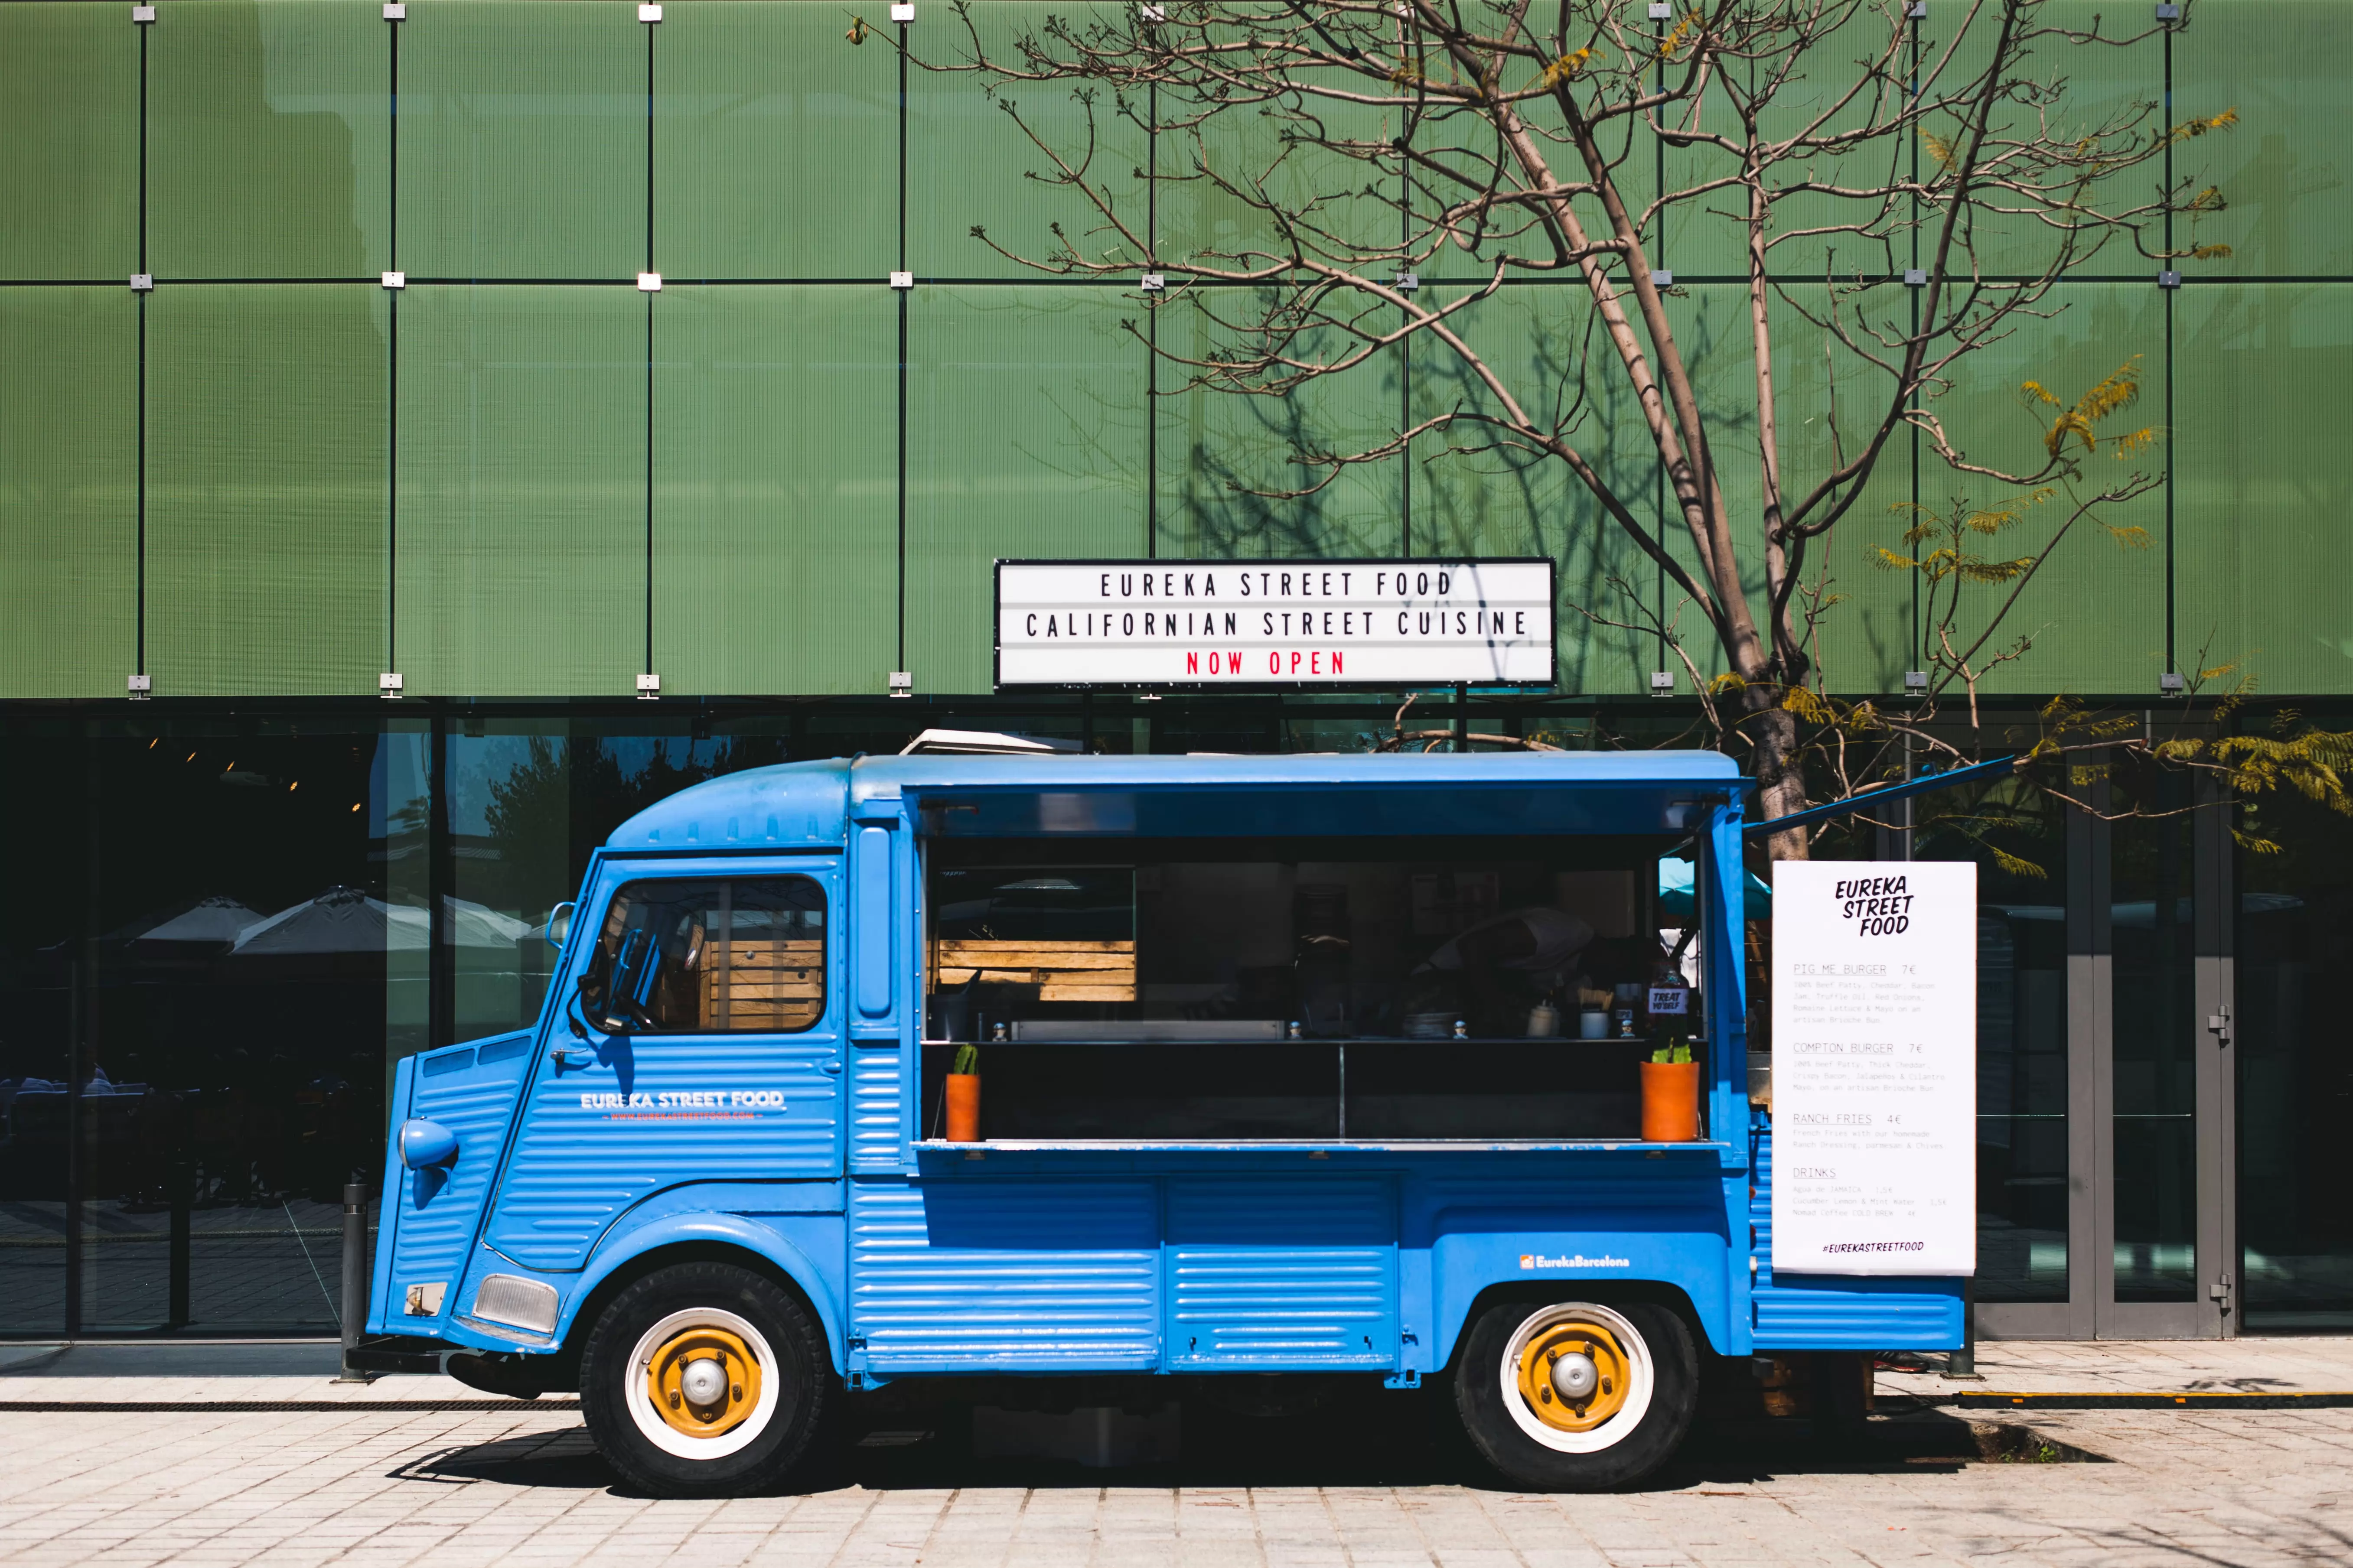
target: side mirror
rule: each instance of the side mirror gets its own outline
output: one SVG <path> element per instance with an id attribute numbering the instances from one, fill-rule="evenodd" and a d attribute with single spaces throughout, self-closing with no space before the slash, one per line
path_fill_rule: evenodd
<path id="1" fill-rule="evenodd" d="M 553 907 L 543 927 L 545 938 L 551 947 L 561 951 L 568 939 L 568 934 L 575 906 L 573 902 L 567 901 Z"/>
<path id="2" fill-rule="evenodd" d="M 459 1151 L 459 1142 L 455 1132 L 438 1123 L 427 1119 L 410 1119 L 402 1124 L 398 1139 L 400 1157 L 408 1169 L 415 1171 L 453 1165 Z"/>

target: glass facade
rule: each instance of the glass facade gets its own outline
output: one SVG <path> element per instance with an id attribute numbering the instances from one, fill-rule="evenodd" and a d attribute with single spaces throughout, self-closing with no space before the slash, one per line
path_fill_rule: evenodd
<path id="1" fill-rule="evenodd" d="M 815 0 L 674 0 L 653 26 L 625 4 L 413 0 L 397 24 L 359 0 L 178 0 L 139 26 L 111 0 L 11 0 L 0 18 L 0 804 L 26 833 L 0 955 L 0 1333 L 320 1331 L 333 1323 L 339 1185 L 376 1168 L 390 1065 L 411 1051 L 531 1020 L 548 983 L 544 922 L 618 821 L 684 784 L 776 760 L 895 750 L 925 723 L 1020 729 L 1113 752 L 1351 750 L 1388 730 L 1399 699 L 992 700 L 988 567 L 998 556 L 1545 553 L 1561 563 L 1560 699 L 1481 705 L 1475 728 L 1588 744 L 1664 742 L 1687 716 L 1645 699 L 1656 639 L 1577 613 L 1627 592 L 1672 612 L 1662 581 L 1553 468 L 1430 437 L 1297 499 L 1294 448 L 1363 445 L 1487 392 L 1423 344 L 1278 400 L 1187 390 L 1146 343 L 1201 356 L 1214 340 L 1186 298 L 1041 277 L 972 235 L 1036 256 L 1072 215 L 976 75 L 913 71 Z M 2119 823 L 2082 857 L 2058 809 L 1995 792 L 1921 805 L 1910 852 L 1979 864 L 1979 1301 L 2049 1305 L 2080 1290 L 2091 1246 L 2070 1181 L 2111 1191 L 2116 1300 L 2203 1300 L 2194 1056 L 2207 1022 L 2189 972 L 2220 950 L 2235 954 L 2239 1325 L 2255 1331 L 2353 1327 L 2353 1208 L 2327 1152 L 2352 1090 L 2321 992 L 2353 888 L 2353 830 L 2300 799 L 2243 808 L 2238 885 L 2221 896 L 2194 875 L 2185 817 Z M 2193 237 L 2231 244 L 2168 292 L 2114 251 L 1939 392 L 1947 410 L 2005 409 L 2021 379 L 2084 385 L 2138 355 L 2165 482 L 2128 510 L 2146 551 L 2080 539 L 2021 605 L 2035 653 L 1996 672 L 1988 693 L 2150 692 L 2159 671 L 2236 663 L 2300 701 L 2353 692 L 2353 556 L 2334 545 L 2353 474 L 2327 422 L 2353 358 L 2353 248 L 2330 116 L 2353 78 L 2353 19 L 2318 0 L 2209 0 L 2189 44 L 2100 52 L 2070 79 L 2090 108 L 2171 94 L 2180 114 L 2240 109 L 2241 131 L 2183 144 L 2181 175 L 2231 195 Z M 1821 632 L 1834 686 L 1884 691 L 1918 661 L 1908 584 L 1862 564 L 1948 477 L 1908 445 L 1883 464 L 1827 556 L 1841 604 Z M 1203 182 L 1170 176 L 1204 148 L 1099 103 L 1092 130 L 1143 247 L 1082 225 L 1095 254 L 1137 268 L 1267 238 Z M 1655 255 L 1711 409 L 1737 417 L 1750 366 L 1736 247 L 1688 208 Z M 1515 280 L 1460 320 L 1467 339 L 1538 380 L 1567 366 L 1584 326 L 1572 285 Z M 1777 342 L 1788 450 L 1809 452 L 1844 375 L 1834 347 L 1784 315 Z M 1608 385 L 1592 388 L 1589 457 L 1645 495 L 1654 458 Z M 1063 146 L 1091 133 L 1069 92 L 1025 89 L 1023 119 Z M 975 25 L 995 47 L 1062 7 L 976 0 Z M 2114 1044 L 2100 1096 L 2083 1079 L 2082 1016 Z M 2225 896 L 2228 949 L 2193 941 L 2191 910 Z M 1753 510 L 1756 455 L 1730 443 L 1722 479 Z M 2105 1169 L 2081 1168 L 2089 1103 L 2103 1106 Z M 1894 836 L 1858 830 L 1822 854 L 1888 855 Z M 1661 149 L 1624 148 L 1629 189 L 1647 192 Z M 1826 263 L 1819 248 L 1776 256 L 1791 289 Z M 892 670 L 913 672 L 917 702 L 881 700 Z M 1987 265 L 2018 264 L 2010 237 L 1987 230 Z M 125 708 L 129 674 L 150 675 L 158 702 Z M 1433 298 L 1482 280 L 1433 264 Z M 408 702 L 374 700 L 383 673 L 400 672 Z M 1407 721 L 1445 727 L 1443 696 Z M 655 671 L 663 702 L 628 700 Z"/>
<path id="2" fill-rule="evenodd" d="M 1234 555 L 1541 551 L 1561 562 L 1561 681 L 1578 695 L 1641 695 L 1661 650 L 1621 623 L 1673 611 L 1661 578 L 1554 469 L 1435 434 L 1303 497 L 1294 448 L 1352 449 L 1488 393 L 1428 342 L 1271 400 L 1193 391 L 1145 343 L 1201 358 L 1216 339 L 1182 290 L 1153 305 L 1120 280 L 1056 281 L 998 252 L 1045 256 L 1060 232 L 1124 269 L 1269 240 L 1188 168 L 1275 157 L 1279 181 L 1314 183 L 1308 158 L 1244 115 L 1204 142 L 1180 121 L 1038 83 L 994 95 L 974 71 L 908 69 L 884 40 L 855 45 L 816 0 L 684 0 L 648 25 L 624 4 L 419 0 L 396 23 L 356 0 L 180 0 L 141 26 L 108 0 L 13 0 L 0 23 L 0 700 L 104 697 L 143 672 L 158 696 L 367 697 L 388 670 L 417 697 L 626 698 L 641 672 L 695 695 L 881 695 L 894 668 L 928 694 L 986 692 L 992 661 L 982 569 L 996 557 L 1045 552 Z M 2231 202 L 2186 237 L 2232 252 L 2182 262 L 2175 292 L 2110 247 L 2007 337 L 1958 364 L 1934 401 L 1975 456 L 2023 459 L 2040 430 L 2007 412 L 2021 380 L 2084 386 L 2137 358 L 2165 483 L 2111 520 L 2147 530 L 2147 550 L 2074 539 L 2019 607 L 2035 654 L 1995 669 L 1986 690 L 2147 693 L 2161 671 L 2238 661 L 2278 692 L 2353 693 L 2352 563 L 2316 544 L 2346 499 L 2341 444 L 2318 427 L 2353 340 L 2353 260 L 2325 117 L 2353 71 L 2353 25 L 2315 0 L 2212 0 L 2169 54 L 2156 37 L 2066 59 L 2070 106 L 2089 115 L 2167 94 L 2200 115 L 2236 106 L 2242 128 L 2183 145 L 2184 178 L 2221 185 Z M 1934 459 L 1900 442 L 1822 557 L 1841 603 L 1820 634 L 1833 688 L 1883 692 L 1919 662 L 1912 584 L 1867 564 L 1903 528 L 1894 507 L 1954 488 Z M 1736 432 L 1751 374 L 1736 233 L 1688 203 L 1657 239 L 1704 401 Z M 1785 460 L 1804 468 L 1827 450 L 1828 412 L 1861 370 L 1801 318 L 1829 264 L 1797 198 L 1782 216 L 1776 353 Z M 1565 375 L 1585 330 L 1573 283 L 1516 278 L 1455 321 L 1527 386 Z M 1656 482 L 1638 419 L 1599 384 L 1580 438 L 1591 459 L 1638 495 Z M 1030 133 L 1106 171 L 1124 237 L 1047 179 Z M 1057 10 L 1034 0 L 977 0 L 972 22 L 986 47 L 1008 51 Z M 1632 132 L 1620 170 L 1638 198 L 1680 161 Z M 1754 510 L 1754 443 L 1725 439 L 1716 455 L 1736 509 Z M 1989 217 L 1978 237 L 1984 267 L 2024 267 L 2034 246 Z M 924 58 L 950 64 L 970 45 L 951 24 L 910 34 Z M 1485 281 L 1442 257 L 1424 268 L 1431 297 Z M 2092 18 L 2093 0 L 2052 0 L 2049 17 Z"/>

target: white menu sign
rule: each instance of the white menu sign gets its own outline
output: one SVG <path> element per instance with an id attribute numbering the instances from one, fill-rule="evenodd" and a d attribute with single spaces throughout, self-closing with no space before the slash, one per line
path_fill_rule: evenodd
<path id="1" fill-rule="evenodd" d="M 1773 1267 L 1778 1272 L 1843 1275 L 1966 1275 L 1975 1273 L 1976 866 L 1969 862 L 1780 862 L 1773 865 Z"/>
<path id="2" fill-rule="evenodd" d="M 999 686 L 1225 688 L 1368 686 L 1381 689 L 1458 683 L 1549 687 L 1554 683 L 1554 563 L 1549 560 L 998 561 L 996 573 L 996 683 Z"/>

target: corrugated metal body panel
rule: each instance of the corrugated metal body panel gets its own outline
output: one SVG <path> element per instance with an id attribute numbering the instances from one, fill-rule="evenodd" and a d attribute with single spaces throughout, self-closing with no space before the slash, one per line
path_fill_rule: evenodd
<path id="1" fill-rule="evenodd" d="M 502 1149 L 528 1057 L 506 1056 L 481 1066 L 470 1046 L 422 1058 L 409 1115 L 440 1123 L 457 1135 L 459 1152 L 448 1171 L 401 1172 L 387 1315 L 396 1323 L 402 1321 L 405 1294 L 409 1284 L 443 1284 L 453 1289 L 480 1220 L 481 1206 Z M 456 1072 L 434 1073 L 429 1068 L 442 1058 L 476 1063 Z"/>
<path id="2" fill-rule="evenodd" d="M 524 1267 L 553 1271 L 580 1268 L 593 1243 L 620 1213 L 646 1195 L 683 1181 L 752 1181 L 831 1176 L 839 1172 L 839 1078 L 822 1069 L 837 1058 L 838 1041 L 812 1037 L 700 1036 L 609 1041 L 597 1065 L 557 1075 L 544 1065 L 485 1240 Z M 784 1106 L 735 1107 L 733 1093 L 781 1089 Z M 717 1106 L 663 1097 L 719 1095 Z"/>
<path id="3" fill-rule="evenodd" d="M 1289 1368 L 1392 1365 L 1398 1347 L 1398 1277 L 1394 1201 L 1387 1181 L 1367 1179 L 1176 1181 L 1167 1188 L 1168 1363 L 1172 1367 L 1248 1366 Z"/>
<path id="4" fill-rule="evenodd" d="M 1756 1349 L 1939 1349 L 1960 1345 L 1963 1336 L 1962 1281 L 1957 1278 L 1890 1279 L 1796 1276 L 1788 1285 L 1776 1285 L 1772 1264 L 1772 1139 L 1767 1131 L 1755 1137 L 1750 1217 L 1757 1271 L 1753 1296 Z"/>
<path id="5" fill-rule="evenodd" d="M 1144 1182 L 988 1180 L 914 1186 L 897 1183 L 853 1183 L 850 1205 L 850 1312 L 853 1348 L 862 1340 L 868 1365 L 876 1371 L 1148 1369 L 1158 1363 L 1160 1311 L 1156 1200 L 1153 1184 Z"/>
<path id="6" fill-rule="evenodd" d="M 902 1099 L 905 1081 L 899 1041 L 853 1043 L 850 1049 L 851 1097 L 849 1161 L 852 1173 L 882 1173 L 898 1170 L 902 1150 Z"/>

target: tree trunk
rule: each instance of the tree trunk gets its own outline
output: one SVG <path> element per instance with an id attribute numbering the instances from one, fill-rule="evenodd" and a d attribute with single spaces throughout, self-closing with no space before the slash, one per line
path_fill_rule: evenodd
<path id="1" fill-rule="evenodd" d="M 1772 689 L 1751 688 L 1747 705 L 1751 717 L 1745 728 L 1751 734 L 1755 750 L 1755 773 L 1759 784 L 1758 821 L 1769 820 L 1806 810 L 1810 805 L 1799 759 L 1799 741 L 1796 716 L 1770 700 Z M 1774 860 L 1809 858 L 1808 832 L 1801 828 L 1772 834 L 1767 842 L 1768 858 Z"/>

